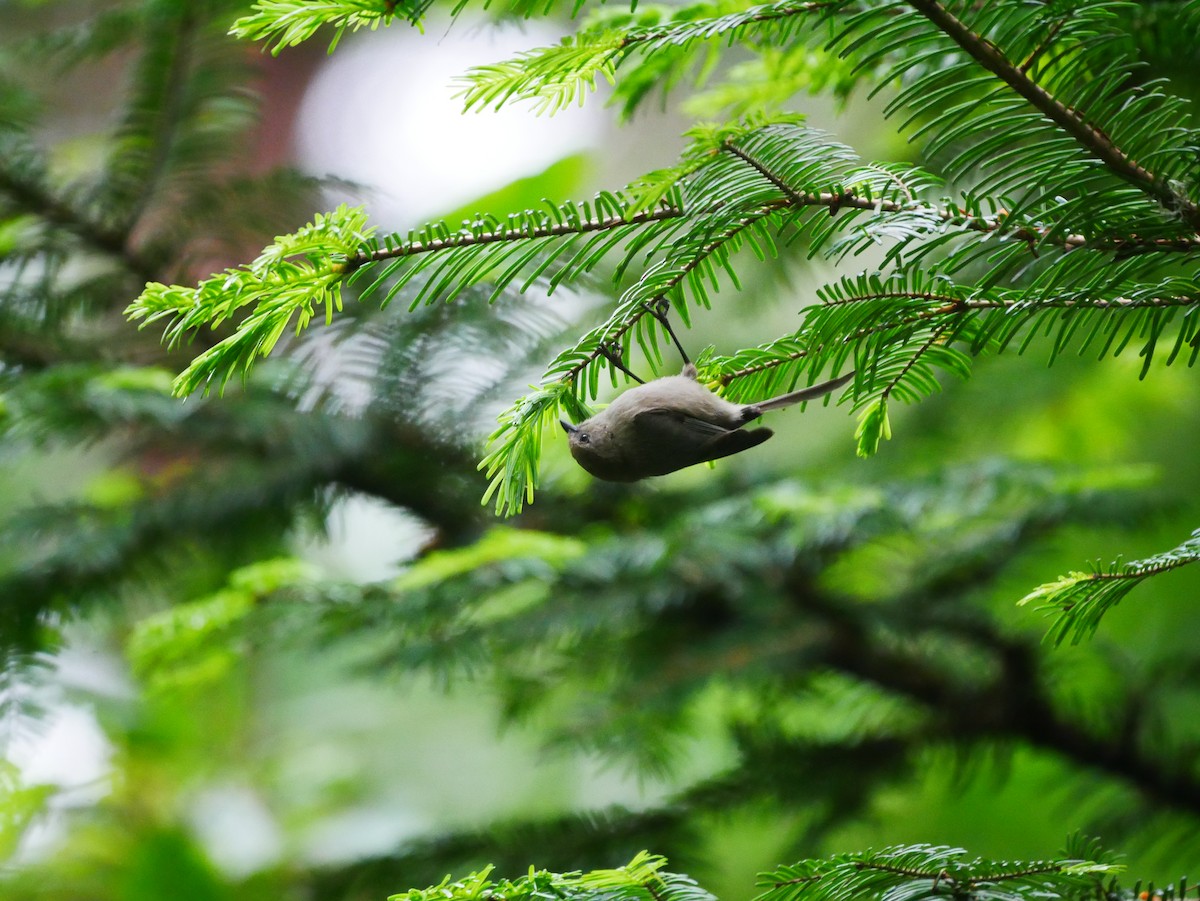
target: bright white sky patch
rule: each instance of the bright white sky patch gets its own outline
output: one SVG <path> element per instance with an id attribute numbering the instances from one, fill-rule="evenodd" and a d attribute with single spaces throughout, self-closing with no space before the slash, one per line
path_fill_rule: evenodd
<path id="1" fill-rule="evenodd" d="M 541 26 L 474 26 L 461 21 L 448 26 L 431 24 L 424 34 L 401 24 L 345 40 L 317 73 L 301 105 L 297 123 L 296 150 L 300 165 L 316 174 L 336 174 L 375 190 L 370 205 L 374 220 L 390 228 L 409 227 L 452 210 L 519 177 L 535 174 L 555 161 L 596 144 L 606 115 L 599 97 L 551 116 L 536 116 L 531 105 L 518 102 L 497 112 L 490 109 L 464 114 L 456 78 L 473 66 L 506 60 L 520 51 L 559 42 L 561 36 Z"/>

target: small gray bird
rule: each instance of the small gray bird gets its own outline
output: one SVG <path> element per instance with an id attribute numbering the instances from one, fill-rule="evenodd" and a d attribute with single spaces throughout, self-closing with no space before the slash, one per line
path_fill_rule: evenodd
<path id="1" fill-rule="evenodd" d="M 822 397 L 850 381 L 854 372 L 755 404 L 738 405 L 723 399 L 698 382 L 696 367 L 688 362 L 680 375 L 660 378 L 627 390 L 600 413 L 575 426 L 562 420 L 574 459 L 592 476 L 607 481 L 632 482 L 735 454 L 761 444 L 774 434 L 769 428 L 742 429 L 763 413 Z"/>

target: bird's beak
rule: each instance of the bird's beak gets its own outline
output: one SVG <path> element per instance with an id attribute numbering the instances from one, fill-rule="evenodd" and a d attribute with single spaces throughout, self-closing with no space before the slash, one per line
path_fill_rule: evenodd
<path id="1" fill-rule="evenodd" d="M 578 431 L 578 427 L 564 420 L 560 420 L 560 423 L 564 431 L 569 434 L 572 434 Z"/>

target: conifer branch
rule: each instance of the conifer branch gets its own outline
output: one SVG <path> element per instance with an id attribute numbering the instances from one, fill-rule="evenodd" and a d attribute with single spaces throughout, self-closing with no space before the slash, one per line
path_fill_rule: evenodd
<path id="1" fill-rule="evenodd" d="M 654 708 L 666 698 L 673 704 L 717 680 L 752 681 L 764 672 L 786 671 L 801 679 L 811 673 L 833 672 L 877 687 L 889 696 L 916 704 L 897 740 L 902 748 L 987 746 L 1015 740 L 1128 783 L 1150 801 L 1184 811 L 1200 811 L 1200 783 L 1187 764 L 1175 765 L 1161 742 L 1129 741 L 1129 732 L 1073 711 L 1047 682 L 1036 637 L 1004 631 L 990 621 L 960 616 L 960 598 L 997 574 L 1037 535 L 1074 515 L 1094 521 L 1097 483 L 1068 476 L 1067 484 L 1041 487 L 1026 475 L 1018 481 L 1022 513 L 1013 515 L 997 477 L 972 468 L 969 483 L 987 499 L 979 508 L 943 474 L 944 512 L 922 491 L 903 490 L 886 500 L 876 495 L 851 500 L 834 488 L 840 503 L 827 506 L 803 498 L 778 520 L 734 529 L 740 506 L 756 511 L 761 497 L 719 498 L 730 531 L 696 548 L 694 535 L 673 533 L 655 559 L 673 560 L 672 568 L 652 567 L 629 556 L 645 535 L 637 532 L 615 539 L 601 568 L 579 544 L 564 553 L 562 536 L 532 555 L 546 566 L 506 567 L 513 553 L 495 555 L 496 566 L 467 572 L 432 558 L 425 573 L 412 573 L 430 595 L 408 595 L 413 610 L 444 609 L 449 620 L 404 612 L 394 626 L 396 640 L 424 661 L 423 642 L 474 648 L 476 641 L 492 640 L 498 665 L 527 646 L 528 635 L 583 596 L 610 613 L 632 604 L 628 616 L 643 616 L 626 586 L 640 584 L 643 592 L 672 591 L 676 611 L 722 609 L 744 593 L 762 590 L 779 605 L 774 613 L 668 649 L 670 655 L 634 672 L 614 672 L 601 706 L 613 719 Z M 841 554 L 877 537 L 865 523 L 894 522 L 931 557 L 916 564 L 915 580 L 872 611 L 847 603 L 836 584 L 815 584 L 810 559 Z M 531 571 L 548 600 L 502 625 L 474 620 L 470 608 L 529 579 Z M 574 640 L 566 666 L 595 664 L 587 649 L 598 645 L 626 648 L 625 614 L 589 624 Z M 716 583 L 680 581 L 678 572 L 695 564 L 744 575 Z M 578 742 L 606 741 L 612 736 L 594 721 L 564 726 Z M 804 523 L 803 555 L 778 530 L 791 516 Z M 951 648 L 973 661 L 969 675 L 947 661 L 935 648 Z M 981 870 L 995 875 L 1026 868 L 992 865 Z M 744 563 L 774 561 L 767 576 Z M 944 514 L 952 521 L 931 529 L 927 522 Z M 538 670 L 535 680 L 553 682 L 550 671 Z M 637 619 L 655 636 L 653 619 Z M 478 567 L 479 551 L 462 552 Z M 413 616 L 420 621 L 415 633 L 405 626 Z M 991 524 L 983 535 L 976 516 Z M 914 603 L 927 611 L 913 620 Z M 704 508 L 688 513 L 704 521 Z M 462 600 L 480 593 L 464 610 Z"/>
<path id="2" fill-rule="evenodd" d="M 1066 22 L 1066 16 L 1060 16 L 1054 23 L 1040 42 L 1025 58 L 1017 69 L 1023 74 L 1027 74 L 1044 52 L 1053 45 L 1054 41 Z"/>
<path id="3" fill-rule="evenodd" d="M 966 311 L 1023 311 L 1031 316 L 1044 309 L 1070 310 L 1129 311 L 1143 309 L 1186 308 L 1200 306 L 1200 296 L 1180 296 L 1133 298 L 1088 298 L 1054 297 L 1033 301 L 1020 298 L 972 298 L 937 292 L 893 290 L 863 293 L 826 302 L 823 306 L 870 304 L 875 301 L 897 299 L 936 303 L 936 307 L 884 320 L 846 335 L 845 342 L 850 344 L 884 330 L 958 315 Z M 777 356 L 721 373 L 715 380 L 724 387 L 738 381 L 812 356 L 814 352 L 807 347 L 781 353 Z M 802 332 L 784 340 L 790 342 L 804 339 Z"/>
<path id="4" fill-rule="evenodd" d="M 329 46 L 329 52 L 333 51 L 347 31 L 355 32 L 362 28 L 373 30 L 390 23 L 395 16 L 402 16 L 414 25 L 421 21 L 432 0 L 315 0 L 256 0 L 250 13 L 236 20 L 230 30 L 231 34 L 243 39 L 263 41 L 272 54 L 277 55 L 285 48 L 298 45 L 312 37 L 325 25 L 334 26 L 334 35 Z"/>
<path id="5" fill-rule="evenodd" d="M 924 704 L 942 723 L 950 724 L 955 740 L 1014 738 L 1027 741 L 1031 746 L 1056 753 L 1082 767 L 1095 769 L 1127 782 L 1149 799 L 1181 811 L 1200 812 L 1200 782 L 1188 766 L 1174 767 L 1121 732 L 1111 735 L 1068 715 L 1048 693 L 1037 672 L 1036 646 L 1001 635 L 990 628 L 983 632 L 959 631 L 960 638 L 979 648 L 988 648 L 996 655 L 997 675 L 985 684 L 967 689 L 959 679 L 927 661 L 919 652 L 889 647 L 883 639 L 870 636 L 865 625 L 821 606 L 820 598 L 800 597 L 797 589 L 797 603 L 816 605 L 840 633 L 831 640 L 831 666 Z M 939 586 L 922 586 L 921 596 L 897 599 L 897 603 L 929 602 L 938 595 Z"/>
<path id="6" fill-rule="evenodd" d="M 526 227 L 501 229 L 493 231 L 466 231 L 424 241 L 418 240 L 358 251 L 347 258 L 344 263 L 337 264 L 341 272 L 347 275 L 368 264 L 460 248 L 507 242 L 524 242 L 539 239 L 593 233 L 630 225 L 661 221 L 682 216 L 684 212 L 668 203 L 654 209 L 583 220 L 579 222 L 562 222 Z"/>
<path id="7" fill-rule="evenodd" d="M 1065 869 L 1064 865 L 1056 863 L 1048 863 L 1026 867 L 1021 869 L 991 872 L 972 876 L 962 880 L 962 883 L 974 887 L 982 884 L 1026 878 L 1039 875 L 1062 873 Z"/>
<path id="8" fill-rule="evenodd" d="M 998 47 L 972 30 L 936 0 L 906 0 L 910 5 L 928 19 L 986 69 L 994 74 L 1115 174 L 1157 200 L 1164 208 L 1180 214 L 1193 229 L 1200 229 L 1200 208 L 1188 198 L 1178 193 L 1156 175 L 1133 160 L 1081 111 L 1067 106 L 1030 77 L 1024 69 L 1012 63 Z"/>
<path id="9" fill-rule="evenodd" d="M 923 879 L 942 880 L 952 883 L 956 881 L 949 877 L 944 867 L 934 870 L 927 870 L 909 866 L 896 865 L 877 860 L 862 860 L 854 862 L 853 867 L 858 870 L 870 870 L 904 876 L 916 879 Z"/>
<path id="10" fill-rule="evenodd" d="M 605 354 L 605 348 L 619 341 L 651 311 L 653 305 L 667 299 L 672 291 L 676 289 L 716 250 L 726 244 L 742 230 L 777 211 L 783 204 L 765 206 L 741 218 L 734 228 L 725 231 L 706 245 L 686 263 L 679 267 L 654 295 L 640 302 L 614 325 L 610 322 L 603 330 L 603 335 L 594 350 L 588 352 L 565 372 L 562 381 L 573 382 L 585 367 Z"/>
<path id="11" fill-rule="evenodd" d="M 1014 864 L 966 858 L 964 849 L 945 846 L 909 845 L 802 861 L 759 875 L 759 886 L 765 888 L 758 901 L 836 901 L 841 898 L 930 898 L 944 894 L 965 901 L 979 896 L 998 901 L 1032 901 L 1035 897 L 1053 901 L 1099 895 L 1104 886 L 1102 879 L 1120 867 L 1102 861 L 1077 859 L 1021 862 Z M 1011 868 L 992 879 L 980 874 L 999 871 L 1004 864 Z"/>
<path id="12" fill-rule="evenodd" d="M 741 28 L 747 25 L 770 22 L 845 5 L 845 0 L 794 0 L 784 3 L 766 4 L 751 8 L 742 13 L 707 22 L 680 23 L 670 26 L 628 31 L 618 43 L 622 49 L 642 44 L 669 41 L 676 44 L 681 38 L 681 29 L 707 38 L 716 37 L 734 28 Z"/>
<path id="13" fill-rule="evenodd" d="M 192 82 L 189 76 L 195 53 L 196 30 L 201 23 L 189 3 L 184 5 L 178 10 L 178 20 L 172 33 L 173 45 L 165 47 L 156 46 L 158 35 L 152 34 L 142 50 L 143 54 L 169 54 L 168 65 L 161 78 L 155 78 L 146 88 L 162 93 L 161 111 L 150 129 L 151 135 L 149 142 L 150 158 L 137 179 L 137 190 L 129 207 L 122 215 L 122 232 L 132 233 L 144 211 L 155 197 L 157 188 L 169 170 L 172 148 L 179 128 L 184 118 L 184 97 Z"/>
<path id="14" fill-rule="evenodd" d="M 717 382 L 723 386 L 727 386 L 739 379 L 744 378 L 782 366 L 795 361 L 804 359 L 811 355 L 807 349 L 792 351 L 777 358 L 737 369 L 731 372 L 724 373 L 718 377 Z"/>
<path id="15" fill-rule="evenodd" d="M 514 98 L 536 101 L 538 112 L 555 112 L 568 106 L 587 90 L 595 88 L 599 76 L 613 82 L 616 68 L 636 52 L 685 54 L 691 45 L 724 37 L 732 42 L 752 27 L 776 24 L 785 29 L 796 17 L 846 5 L 844 0 L 781 0 L 722 15 L 696 17 L 694 10 L 683 10 L 677 19 L 661 25 L 613 29 L 600 25 L 565 39 L 562 43 L 522 53 L 513 59 L 473 68 L 461 80 L 464 84 L 462 95 L 465 109 L 491 105 L 497 108 Z"/>
<path id="16" fill-rule="evenodd" d="M 1146 239 L 1137 235 L 1116 235 L 1094 239 L 1078 233 L 1062 234 L 1062 230 L 1031 224 L 1015 223 L 1003 209 L 994 216 L 984 216 L 959 208 L 934 206 L 918 201 L 910 196 L 908 202 L 862 196 L 853 191 L 804 193 L 796 190 L 758 158 L 731 139 L 724 142 L 723 149 L 742 160 L 758 171 L 788 197 L 794 207 L 825 206 L 833 216 L 842 208 L 883 213 L 918 212 L 980 234 L 1004 232 L 1014 239 L 1025 242 L 1035 255 L 1038 246 L 1050 240 L 1064 250 L 1083 248 L 1114 251 L 1121 255 L 1162 251 L 1190 252 L 1200 250 L 1200 234 Z"/>
<path id="17" fill-rule="evenodd" d="M 1170 359 L 1184 349 L 1200 352 L 1192 319 L 1174 314 L 1196 303 L 1179 279 L 1139 288 L 1121 261 L 1166 248 L 1189 250 L 1200 245 L 1200 236 L 1160 235 L 1146 222 L 1128 218 L 1128 233 L 1096 236 L 1071 227 L 1057 206 L 1026 217 L 1010 213 L 993 200 L 959 206 L 923 200 L 939 183 L 917 168 L 862 164 L 853 150 L 785 116 L 759 118 L 698 129 L 677 167 L 649 174 L 622 195 L 600 195 L 594 203 L 553 205 L 500 220 L 484 217 L 455 229 L 437 222 L 409 235 L 374 238 L 362 222 L 336 214 L 317 230 L 338 238 L 289 253 L 273 247 L 261 260 L 202 283 L 197 291 L 151 286 L 130 312 L 149 321 L 168 320 L 170 341 L 227 317 L 247 303 L 258 307 L 231 336 L 196 359 L 175 384 L 181 394 L 226 378 L 269 350 L 293 320 L 303 329 L 320 302 L 329 318 L 341 305 L 341 287 L 379 265 L 360 297 L 384 291 L 383 305 L 423 274 L 410 307 L 448 298 L 487 280 L 498 291 L 518 278 L 530 283 L 549 271 L 549 287 L 588 271 L 618 245 L 626 246 L 616 277 L 644 253 L 645 269 L 608 318 L 550 363 L 539 388 L 504 413 L 482 462 L 500 509 L 515 513 L 531 497 L 540 457 L 540 429 L 562 411 L 586 415 L 586 399 L 597 394 L 598 362 L 633 333 L 649 357 L 657 355 L 656 331 L 642 327 L 648 310 L 669 301 L 686 320 L 689 299 L 705 307 L 722 274 L 738 284 L 730 255 L 747 241 L 764 257 L 789 227 L 810 237 L 810 252 L 844 253 L 870 243 L 888 243 L 893 275 L 844 280 L 819 292 L 824 304 L 807 310 L 799 333 L 718 364 L 718 379 L 736 400 L 767 396 L 768 380 L 792 381 L 855 356 L 871 373 L 855 385 L 855 404 L 875 424 L 860 435 L 885 435 L 887 398 L 915 401 L 938 387 L 935 368 L 968 375 L 970 358 L 957 347 L 965 341 L 972 353 L 1003 350 L 1021 331 L 1031 335 L 1040 322 L 1056 330 L 1055 355 L 1085 322 L 1085 339 L 1116 355 L 1133 339 L 1142 341 L 1145 366 L 1168 323 L 1183 320 Z M 1014 260 L 1047 247 L 1060 251 L 1026 289 L 1001 288 Z M 1086 295 L 1062 290 L 1062 277 L 1093 259 L 1105 265 L 1105 280 L 1093 279 Z M 953 286 L 948 276 L 999 246 L 978 286 Z M 954 240 L 963 244 L 932 268 L 922 268 L 932 250 Z M 1085 250 L 1111 250 L 1118 259 L 1109 260 Z M 813 207 L 829 210 L 828 218 L 806 215 Z M 1104 298 L 1101 286 L 1112 285 L 1115 297 Z M 1076 158 L 1079 153 L 1069 141 L 1059 141 Z M 878 443 L 862 438 L 859 451 Z M 996 236 L 992 243 L 963 239 Z M 1126 314 L 1106 321 L 1110 309 Z"/>
<path id="18" fill-rule="evenodd" d="M 1144 559 L 1123 564 L 1115 563 L 1106 569 L 1098 567 L 1091 573 L 1073 572 L 1038 587 L 1020 600 L 1021 605 L 1038 602 L 1038 609 L 1056 616 L 1047 637 L 1057 645 L 1068 640 L 1075 645 L 1094 634 L 1103 616 L 1144 580 L 1200 561 L 1200 529 L 1189 539 L 1173 549 Z"/>
<path id="19" fill-rule="evenodd" d="M 933 330 L 927 340 L 917 348 L 911 357 L 887 383 L 879 393 L 880 400 L 885 403 L 897 387 L 917 364 L 942 337 L 945 326 Z M 956 310 L 952 305 L 943 309 Z"/>
<path id="20" fill-rule="evenodd" d="M 158 276 L 153 267 L 129 247 L 129 233 L 104 225 L 50 190 L 43 184 L 0 160 L 0 190 L 12 200 L 18 208 L 77 237 L 94 250 L 115 261 L 139 280 L 152 281 Z"/>

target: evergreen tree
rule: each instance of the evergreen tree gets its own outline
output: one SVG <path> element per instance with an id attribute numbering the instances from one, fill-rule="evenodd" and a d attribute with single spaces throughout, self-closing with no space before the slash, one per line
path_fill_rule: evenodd
<path id="1" fill-rule="evenodd" d="M 915 798 L 947 768 L 965 795 L 981 773 L 1020 780 L 1037 760 L 1078 806 L 1017 811 L 1060 837 L 1082 829 L 1149 862 L 1183 865 L 1200 816 L 1195 717 L 1198 658 L 1188 631 L 1196 559 L 1196 413 L 1186 401 L 1200 340 L 1192 257 L 1200 248 L 1197 134 L 1191 107 L 1200 4 L 1095 0 L 814 0 L 621 9 L 515 4 L 493 15 L 572 18 L 563 42 L 465 73 L 466 108 L 525 103 L 545 113 L 584 99 L 603 80 L 624 117 L 666 94 L 701 112 L 677 164 L 592 197 L 385 234 L 351 203 L 319 214 L 320 182 L 284 167 L 264 171 L 254 157 L 256 111 L 247 41 L 286 54 L 305 41 L 426 22 L 432 5 L 373 0 L 128 1 L 10 8 L 0 55 L 0 437 L 6 457 L 0 636 L 10 743 L 38 725 L 34 692 L 67 637 L 87 632 L 120 647 L 139 692 L 109 715 L 119 774 L 106 798 L 66 817 L 58 851 L 0 874 L 11 898 L 273 897 L 378 898 L 416 886 L 406 900 L 545 897 L 696 901 L 711 895 L 664 863 L 722 884 L 721 859 L 758 869 L 762 901 L 829 901 L 841 897 L 1130 898 L 1142 889 L 1099 844 L 1077 836 L 1012 863 L 971 857 L 914 828 L 850 855 L 844 846 L 897 795 Z M 498 698 L 501 715 L 558 752 L 591 755 L 666 786 L 640 803 L 550 810 L 436 828 L 387 852 L 324 868 L 289 860 L 240 880 L 216 869 L 186 825 L 195 787 L 268 764 L 245 748 L 263 730 L 254 691 L 298 656 L 317 661 L 345 654 L 360 668 Z M 834 273 L 795 313 L 795 327 L 746 348 L 703 349 L 696 361 L 702 382 L 747 404 L 853 369 L 833 401 L 858 419 L 817 459 L 780 436 L 773 467 L 735 461 L 655 485 L 613 486 L 587 481 L 565 458 L 555 419 L 582 419 L 633 371 L 665 375 L 678 367 L 663 329 L 734 316 L 807 257 Z M 296 530 L 320 526 L 341 499 L 366 496 L 409 513 L 431 537 L 398 578 L 366 584 L 333 577 L 295 551 Z M 798 92 L 887 98 L 880 124 L 911 141 L 910 159 L 869 160 L 795 112 Z M 66 73 L 125 72 L 109 127 L 85 140 L 57 138 L 64 84 L 43 78 L 48 65 Z M 11 853 L 56 798 L 8 766 L 0 838 Z M 1080 442 L 1052 459 L 1031 460 L 1013 437 L 1033 425 Z M 768 823 L 765 847 L 719 852 L 720 838 L 747 821 Z M 588 322 L 572 322 L 557 301 L 573 290 L 605 297 Z M 284 783 L 272 795 L 280 809 L 306 786 Z M 1153 892 L 1185 898 L 1184 882 Z M 531 365 L 544 375 L 523 397 Z"/>

